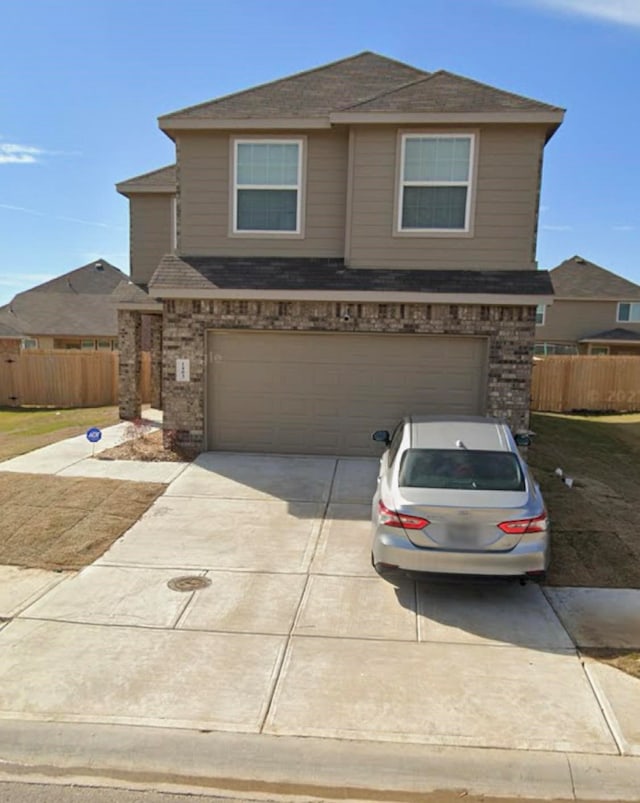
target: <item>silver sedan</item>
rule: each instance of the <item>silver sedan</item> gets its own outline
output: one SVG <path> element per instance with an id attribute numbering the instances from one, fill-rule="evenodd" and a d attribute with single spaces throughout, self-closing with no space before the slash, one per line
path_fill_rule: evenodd
<path id="1" fill-rule="evenodd" d="M 478 417 L 433 417 L 406 417 L 391 434 L 383 429 L 372 436 L 387 447 L 381 459 L 378 482 L 372 509 L 373 534 L 372 563 L 379 573 L 394 570 L 452 574 L 517 576 L 543 580 L 549 564 L 550 531 L 548 517 L 540 491 L 519 451 L 509 427 L 498 420 Z"/>

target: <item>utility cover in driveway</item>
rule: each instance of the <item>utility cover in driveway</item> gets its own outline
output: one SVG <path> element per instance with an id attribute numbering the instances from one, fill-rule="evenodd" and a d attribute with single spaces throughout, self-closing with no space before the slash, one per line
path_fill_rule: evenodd
<path id="1" fill-rule="evenodd" d="M 405 414 L 483 414 L 486 371 L 486 340 L 479 338 L 403 335 L 248 332 L 215 332 L 209 333 L 208 376 L 208 445 L 209 449 L 284 453 L 372 455 L 380 451 L 370 440 L 375 429 L 390 428 Z"/>

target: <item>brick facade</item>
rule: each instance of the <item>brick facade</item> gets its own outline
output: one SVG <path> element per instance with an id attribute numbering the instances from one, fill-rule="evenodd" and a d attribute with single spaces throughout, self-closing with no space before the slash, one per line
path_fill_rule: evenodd
<path id="1" fill-rule="evenodd" d="M 211 329 L 247 329 L 252 330 L 381 333 L 484 336 L 488 338 L 488 356 L 486 414 L 507 420 L 514 430 L 528 427 L 532 357 L 535 332 L 535 307 L 432 304 L 407 304 L 345 303 L 298 301 L 193 300 L 169 300 L 164 303 L 163 326 L 163 396 L 165 432 L 178 444 L 195 449 L 205 449 L 206 332 Z M 190 360 L 190 382 L 176 382 L 176 361 L 180 358 Z"/>
<path id="2" fill-rule="evenodd" d="M 119 310 L 118 315 L 119 349 L 119 415 L 122 420 L 133 420 L 141 417 L 142 329 L 142 316 L 139 311 Z"/>

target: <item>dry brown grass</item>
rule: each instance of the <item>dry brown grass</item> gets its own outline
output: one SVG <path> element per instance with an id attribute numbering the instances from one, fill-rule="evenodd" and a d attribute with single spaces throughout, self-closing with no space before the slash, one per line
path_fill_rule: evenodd
<path id="1" fill-rule="evenodd" d="M 108 479 L 68 478 L 54 476 L 0 472 L 0 564 L 55 570 L 78 569 L 90 564 L 104 553 L 149 507 L 165 488 L 164 484 L 132 482 Z"/>

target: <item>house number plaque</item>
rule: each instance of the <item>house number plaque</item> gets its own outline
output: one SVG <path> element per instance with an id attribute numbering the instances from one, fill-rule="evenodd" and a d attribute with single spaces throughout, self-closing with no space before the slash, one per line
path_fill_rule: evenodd
<path id="1" fill-rule="evenodd" d="M 176 381 L 181 382 L 190 382 L 190 363 L 189 359 L 176 359 Z"/>

